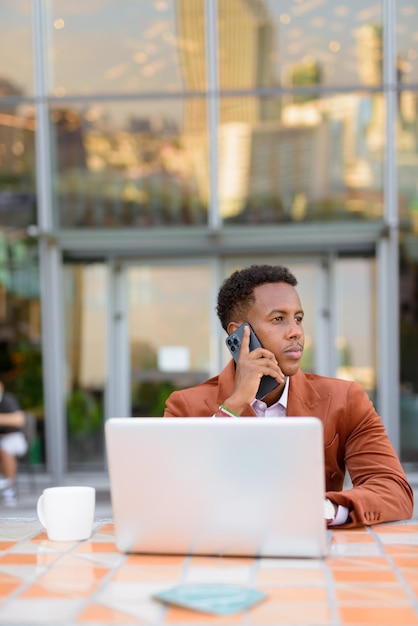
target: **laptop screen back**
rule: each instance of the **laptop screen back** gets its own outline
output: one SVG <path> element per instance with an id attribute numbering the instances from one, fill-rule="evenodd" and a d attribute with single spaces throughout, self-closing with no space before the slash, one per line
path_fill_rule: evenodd
<path id="1" fill-rule="evenodd" d="M 324 487 L 324 465 L 321 421 L 312 417 L 282 418 L 215 418 L 113 418 L 106 422 L 106 437 L 112 505 L 117 547 L 124 552 L 184 554 L 203 554 L 320 557 L 326 552 L 326 529 L 323 513 Z"/>

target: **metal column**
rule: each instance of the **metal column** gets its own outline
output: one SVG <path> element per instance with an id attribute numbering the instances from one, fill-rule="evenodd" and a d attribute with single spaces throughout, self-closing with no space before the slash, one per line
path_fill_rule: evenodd
<path id="1" fill-rule="evenodd" d="M 379 410 L 391 441 L 398 453 L 400 441 L 399 382 L 400 371 L 399 358 L 399 245 L 398 192 L 396 146 L 397 96 L 396 53 L 396 3 L 391 0 L 383 0 L 384 43 L 384 75 L 386 110 L 386 120 L 385 129 L 386 149 L 384 163 L 384 192 L 385 210 L 384 217 L 387 228 L 386 236 L 379 241 L 377 252 L 378 266 L 378 365 L 378 400 Z"/>
<path id="2" fill-rule="evenodd" d="M 61 252 L 57 243 L 51 235 L 53 228 L 53 213 L 49 118 L 48 114 L 45 43 L 46 39 L 44 4 L 41 0 L 32 0 L 35 81 L 36 130 L 37 194 L 41 305 L 44 399 L 47 466 L 54 484 L 60 484 L 67 465 L 66 458 L 66 450 L 64 368 L 64 348 L 63 317 L 61 291 Z"/>

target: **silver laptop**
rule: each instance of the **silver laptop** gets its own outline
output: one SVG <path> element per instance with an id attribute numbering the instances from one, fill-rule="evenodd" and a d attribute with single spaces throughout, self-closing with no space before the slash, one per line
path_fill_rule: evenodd
<path id="1" fill-rule="evenodd" d="M 283 418 L 205 418 L 113 418 L 107 421 L 105 427 L 112 507 L 117 548 L 123 552 L 284 557 L 321 557 L 325 555 L 327 535 L 323 509 L 324 493 L 324 470 L 322 424 L 316 417 L 287 417 Z"/>

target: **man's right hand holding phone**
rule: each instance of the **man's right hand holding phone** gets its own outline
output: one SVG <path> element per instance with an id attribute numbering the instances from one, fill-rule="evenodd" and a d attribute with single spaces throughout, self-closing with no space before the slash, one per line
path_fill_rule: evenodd
<path id="1" fill-rule="evenodd" d="M 224 402 L 224 406 L 232 413 L 239 416 L 254 399 L 258 390 L 262 376 L 270 376 L 276 380 L 279 386 L 275 390 L 278 398 L 284 385 L 286 378 L 279 366 L 274 354 L 265 348 L 260 347 L 250 351 L 249 347 L 250 343 L 250 326 L 246 325 L 243 332 L 240 353 L 236 365 L 235 383 L 233 393 Z M 220 411 L 216 416 L 223 416 Z"/>

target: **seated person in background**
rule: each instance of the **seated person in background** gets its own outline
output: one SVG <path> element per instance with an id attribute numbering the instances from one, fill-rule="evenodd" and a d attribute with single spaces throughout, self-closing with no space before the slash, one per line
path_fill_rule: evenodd
<path id="1" fill-rule="evenodd" d="M 11 394 L 4 391 L 4 384 L 0 380 L 0 470 L 4 476 L 0 480 L 0 489 L 4 505 L 14 505 L 16 502 L 16 496 L 15 483 L 17 471 L 17 462 L 16 457 L 24 455 L 27 449 L 27 441 L 22 431 L 25 421 L 24 413 L 21 409 L 15 397 Z"/>
<path id="2" fill-rule="evenodd" d="M 323 423 L 326 473 L 325 518 L 329 526 L 345 525 L 345 527 L 373 524 L 410 518 L 413 512 L 413 493 L 396 453 L 391 444 L 381 420 L 367 394 L 359 383 L 302 372 L 299 368 L 304 346 L 303 311 L 296 288 L 297 280 L 285 266 L 255 265 L 233 273 L 224 282 L 218 294 L 217 313 L 224 329 L 229 335 L 245 322 L 251 325 L 263 347 L 249 352 L 249 326 L 244 331 L 240 355 L 237 364 L 232 359 L 218 376 L 192 388 L 173 392 L 166 402 L 165 417 L 249 417 L 317 416 Z M 262 375 L 269 375 L 276 379 L 278 386 L 260 401 L 255 398 Z M 352 488 L 343 490 L 343 485 L 347 469 L 352 482 Z"/>

